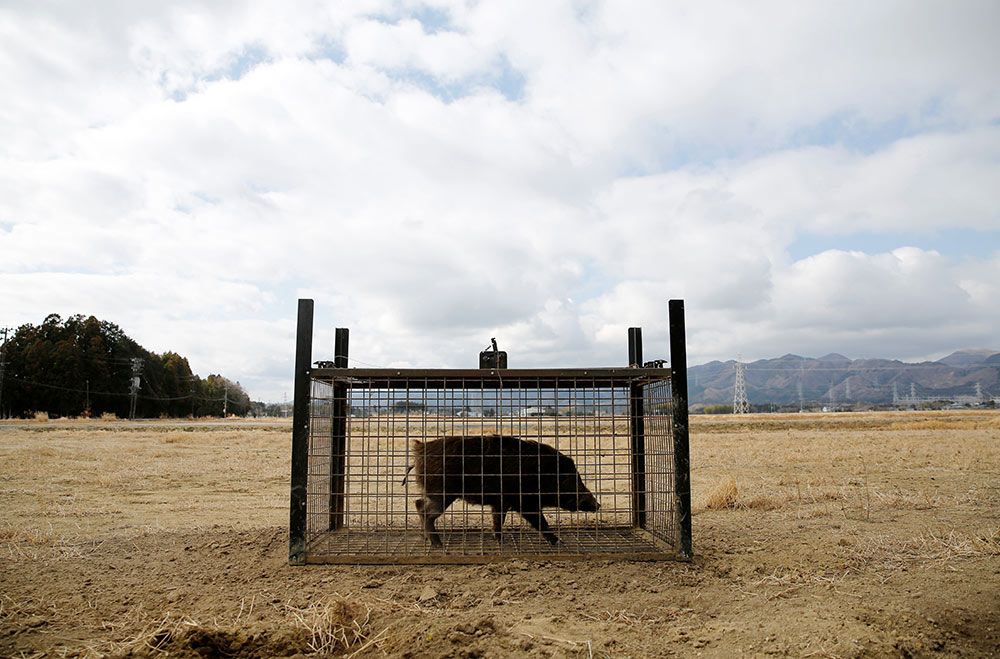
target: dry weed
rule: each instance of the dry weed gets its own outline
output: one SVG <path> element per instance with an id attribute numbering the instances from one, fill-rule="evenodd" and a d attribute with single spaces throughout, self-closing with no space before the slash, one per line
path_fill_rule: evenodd
<path id="1" fill-rule="evenodd" d="M 770 496 L 762 495 L 738 502 L 737 506 L 747 509 L 764 510 L 775 510 L 783 507 L 788 501 L 788 497 L 778 496 Z"/>
<path id="2" fill-rule="evenodd" d="M 303 608 L 288 606 L 274 608 L 286 615 L 283 622 L 267 624 L 249 622 L 254 610 L 255 597 L 248 605 L 244 597 L 239 611 L 231 625 L 203 624 L 186 615 L 169 613 L 160 619 L 148 619 L 139 608 L 114 622 L 104 622 L 103 628 L 119 636 L 127 629 L 135 630 L 119 641 L 108 641 L 100 647 L 88 647 L 92 655 L 139 656 L 153 655 L 206 656 L 262 656 L 313 655 L 356 654 L 379 644 L 384 639 L 388 628 L 377 634 L 371 634 L 371 608 L 336 596 Z"/>
<path id="3" fill-rule="evenodd" d="M 839 502 L 841 511 L 845 518 L 866 521 L 873 521 L 873 515 L 878 511 L 891 509 L 902 510 L 927 510 L 939 508 L 944 500 L 942 496 L 921 492 L 908 492 L 897 486 L 893 491 L 871 486 L 865 477 L 861 479 L 851 479 L 848 483 L 835 489 L 815 491 L 810 488 L 804 496 L 800 493 L 794 499 L 800 503 Z"/>
<path id="4" fill-rule="evenodd" d="M 799 569 L 785 570 L 776 569 L 770 573 L 751 581 L 743 579 L 743 585 L 736 586 L 739 591 L 748 596 L 770 601 L 792 595 L 804 587 L 822 587 L 828 590 L 832 590 L 840 594 L 847 594 L 837 588 L 847 575 L 847 571 L 834 573 L 827 571 L 810 572 Z"/>
<path id="5" fill-rule="evenodd" d="M 38 546 L 50 546 L 55 544 L 55 537 L 53 533 L 31 528 L 16 528 L 12 526 L 0 528 L 0 542 L 23 544 Z"/>
<path id="6" fill-rule="evenodd" d="M 0 596 L 0 621 L 19 618 L 23 617 L 27 615 L 28 607 L 24 604 L 18 602 L 5 593 Z"/>
<path id="7" fill-rule="evenodd" d="M 1000 528 L 993 528 L 973 535 L 961 534 L 952 529 L 946 536 L 930 532 L 916 537 L 914 542 L 919 549 L 921 556 L 933 560 L 950 560 L 956 558 L 970 558 L 1000 555 Z"/>
<path id="8" fill-rule="evenodd" d="M 880 507 L 887 508 L 917 510 L 924 510 L 937 508 L 941 505 L 942 497 L 936 495 L 932 496 L 927 493 L 910 492 L 908 493 L 899 488 L 892 492 L 888 492 L 873 488 L 871 494 L 875 504 Z"/>
<path id="9" fill-rule="evenodd" d="M 858 569 L 871 569 L 876 572 L 884 583 L 897 572 L 906 570 L 909 565 L 920 562 L 936 562 L 944 564 L 958 560 L 1000 555 L 1000 528 L 993 528 L 972 534 L 951 530 L 946 534 L 929 531 L 908 539 L 901 539 L 882 534 L 864 539 L 855 546 L 847 557 L 849 566 Z"/>
<path id="10" fill-rule="evenodd" d="M 174 444 L 185 443 L 186 440 L 197 439 L 192 433 L 180 431 L 182 432 L 168 432 L 160 439 L 161 443 L 168 444 Z"/>
<path id="11" fill-rule="evenodd" d="M 374 643 L 383 635 L 385 631 L 373 637 L 371 633 L 371 608 L 345 599 L 337 595 L 330 598 L 310 605 L 304 608 L 298 608 L 286 605 L 297 625 L 309 635 L 308 646 L 312 652 L 320 654 L 330 654 L 348 650 L 359 646 L 358 651 Z"/>
<path id="12" fill-rule="evenodd" d="M 794 505 L 806 505 L 845 499 L 844 495 L 838 492 L 822 491 L 809 487 L 804 494 L 797 484 L 795 489 L 785 488 L 781 491 L 770 493 L 770 488 L 764 487 L 765 493 L 752 496 L 738 486 L 735 478 L 727 476 L 712 489 L 705 502 L 705 510 L 779 510 Z"/>
<path id="13" fill-rule="evenodd" d="M 846 519 L 855 519 L 865 521 L 872 521 L 872 490 L 869 484 L 867 461 L 862 460 L 862 478 L 852 478 L 842 490 L 841 509 Z"/>
<path id="14" fill-rule="evenodd" d="M 168 613 L 164 618 L 148 623 L 138 632 L 119 642 L 109 641 L 106 653 L 120 656 L 155 653 L 169 654 L 166 648 L 173 640 L 182 637 L 187 630 L 199 627 L 198 623 L 186 617 L 176 618 Z M 98 655 L 104 652 L 94 652 Z"/>
<path id="15" fill-rule="evenodd" d="M 706 503 L 706 509 L 713 510 L 733 509 L 737 508 L 737 503 L 739 492 L 735 478 L 729 477 L 716 485 L 709 494 Z"/>
<path id="16" fill-rule="evenodd" d="M 1000 418 L 976 416 L 969 415 L 963 418 L 924 419 L 893 422 L 888 426 L 888 430 L 963 430 L 994 429 L 1000 427 Z"/>
<path id="17" fill-rule="evenodd" d="M 664 618 L 649 615 L 646 610 L 638 613 L 634 613 L 622 608 L 621 610 L 608 610 L 599 615 L 583 614 L 583 617 L 596 621 L 603 622 L 609 622 L 624 625 L 630 627 L 635 627 L 660 623 Z M 676 611 L 672 611 L 670 617 L 676 617 Z"/>
<path id="18" fill-rule="evenodd" d="M 783 507 L 793 498 L 787 494 L 769 495 L 765 494 L 748 497 L 741 491 L 735 479 L 730 476 L 719 482 L 710 492 L 706 500 L 705 508 L 709 510 L 775 510 Z"/>

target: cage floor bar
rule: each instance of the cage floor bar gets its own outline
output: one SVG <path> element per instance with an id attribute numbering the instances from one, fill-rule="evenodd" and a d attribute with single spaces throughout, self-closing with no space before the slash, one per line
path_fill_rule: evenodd
<path id="1" fill-rule="evenodd" d="M 556 546 L 551 545 L 534 529 L 513 529 L 504 533 L 503 543 L 498 544 L 490 533 L 484 533 L 482 529 L 442 529 L 443 549 L 432 549 L 420 530 L 377 531 L 361 532 L 344 529 L 317 535 L 308 545 L 306 563 L 374 564 L 480 564 L 514 559 L 537 560 L 595 560 L 604 559 L 654 561 L 678 559 L 675 548 L 657 539 L 647 532 L 633 527 L 590 526 L 586 527 L 559 527 L 557 532 L 561 542 Z"/>

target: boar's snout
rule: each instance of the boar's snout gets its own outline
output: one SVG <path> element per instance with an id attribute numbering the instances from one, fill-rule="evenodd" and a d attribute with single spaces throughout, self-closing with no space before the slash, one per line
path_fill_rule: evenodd
<path id="1" fill-rule="evenodd" d="M 600 504 L 592 493 L 588 492 L 580 496 L 579 503 L 579 510 L 585 512 L 597 512 L 600 508 Z"/>
<path id="2" fill-rule="evenodd" d="M 596 498 L 589 490 L 578 475 L 574 477 L 569 477 L 563 481 L 563 493 L 560 498 L 560 506 L 566 510 L 586 512 L 596 512 L 600 509 L 600 505 Z"/>

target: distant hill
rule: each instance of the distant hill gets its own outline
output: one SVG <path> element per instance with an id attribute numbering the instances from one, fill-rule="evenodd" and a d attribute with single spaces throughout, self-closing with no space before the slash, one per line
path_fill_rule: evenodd
<path id="1" fill-rule="evenodd" d="M 940 361 L 911 363 L 885 359 L 852 359 L 833 352 L 817 359 L 790 354 L 777 358 L 757 360 L 747 365 L 745 375 L 748 398 L 752 404 L 769 404 L 788 405 L 797 404 L 801 397 L 808 405 L 858 403 L 887 404 L 892 402 L 894 388 L 898 396 L 937 397 L 974 396 L 977 382 L 985 396 L 1000 396 L 1000 352 L 988 349 L 958 350 Z M 725 362 L 715 361 L 689 368 L 689 395 L 691 404 L 732 404 L 735 380 L 735 360 Z"/>
<path id="2" fill-rule="evenodd" d="M 955 352 L 937 361 L 950 366 L 964 366 L 982 363 L 999 352 L 997 350 L 989 349 L 964 349 Z"/>

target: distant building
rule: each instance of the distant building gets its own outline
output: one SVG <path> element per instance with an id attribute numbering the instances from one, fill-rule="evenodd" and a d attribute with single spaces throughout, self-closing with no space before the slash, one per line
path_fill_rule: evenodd
<path id="1" fill-rule="evenodd" d="M 556 416 L 556 412 L 554 408 L 533 406 L 533 407 L 522 408 L 519 413 L 519 416 L 524 417 L 541 417 Z"/>

